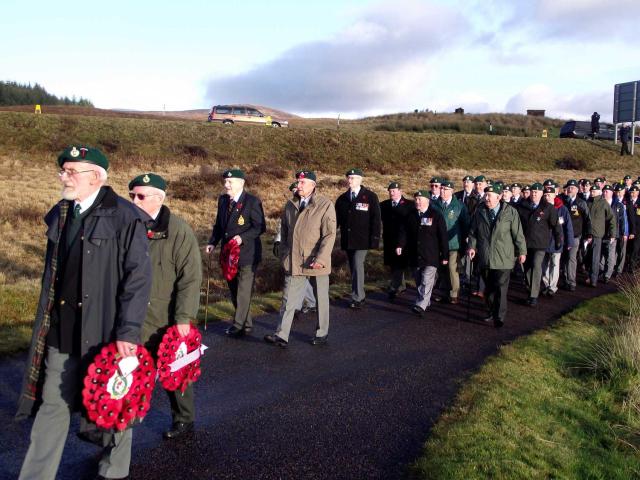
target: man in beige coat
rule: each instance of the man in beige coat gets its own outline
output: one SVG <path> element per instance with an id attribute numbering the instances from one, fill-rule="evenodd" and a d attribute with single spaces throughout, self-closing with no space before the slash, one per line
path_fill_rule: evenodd
<path id="1" fill-rule="evenodd" d="M 298 194 L 287 202 L 281 221 L 281 231 L 280 258 L 286 273 L 290 277 L 286 287 L 286 305 L 275 334 L 264 336 L 266 342 L 284 348 L 288 346 L 288 339 L 296 308 L 304 294 L 307 279 L 311 282 L 317 302 L 317 330 L 311 341 L 312 346 L 326 344 L 329 326 L 329 276 L 331 272 L 331 255 L 336 235 L 336 217 L 334 205 L 330 200 L 316 192 L 316 177 L 314 172 L 305 170 L 296 174 Z"/>

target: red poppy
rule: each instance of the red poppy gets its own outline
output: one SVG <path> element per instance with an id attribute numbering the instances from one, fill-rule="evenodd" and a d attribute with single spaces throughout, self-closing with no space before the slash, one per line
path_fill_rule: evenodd
<path id="1" fill-rule="evenodd" d="M 224 245 L 220 254 L 220 263 L 224 277 L 227 281 L 231 281 L 237 275 L 240 252 L 240 247 L 235 240 L 232 239 Z"/>
<path id="2" fill-rule="evenodd" d="M 195 325 L 191 325 L 190 331 L 186 337 L 181 337 L 178 332 L 176 326 L 172 326 L 168 328 L 163 338 L 159 348 L 158 363 L 158 375 L 160 383 L 166 390 L 173 391 L 179 390 L 184 392 L 190 383 L 195 382 L 200 375 L 200 360 L 198 359 L 184 366 L 175 372 L 171 372 L 171 365 L 177 358 L 178 351 L 183 342 L 187 351 L 181 351 L 182 356 L 200 349 L 202 336 Z M 173 353 L 165 355 L 168 351 Z M 162 356 L 159 352 L 163 352 Z"/>

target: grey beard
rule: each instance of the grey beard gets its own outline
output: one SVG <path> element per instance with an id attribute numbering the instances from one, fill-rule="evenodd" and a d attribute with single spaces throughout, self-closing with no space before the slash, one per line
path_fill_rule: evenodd
<path id="1" fill-rule="evenodd" d="M 76 196 L 76 192 L 74 190 L 65 188 L 63 187 L 62 192 L 61 190 L 61 195 L 64 200 L 75 200 Z"/>

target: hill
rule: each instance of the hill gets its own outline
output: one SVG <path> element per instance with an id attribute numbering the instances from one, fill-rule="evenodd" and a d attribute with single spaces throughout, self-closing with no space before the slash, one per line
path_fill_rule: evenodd
<path id="1" fill-rule="evenodd" d="M 21 84 L 16 82 L 6 81 L 0 81 L 0 105 L 21 105 L 25 104 L 56 105 L 70 105 L 93 106 L 89 100 L 82 98 L 78 98 L 58 97 L 46 91 L 44 87 L 36 83 L 34 85 L 28 84 Z"/>

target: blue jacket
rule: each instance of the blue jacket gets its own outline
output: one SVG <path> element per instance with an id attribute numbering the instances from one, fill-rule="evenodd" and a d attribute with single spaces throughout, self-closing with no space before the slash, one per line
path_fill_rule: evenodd
<path id="1" fill-rule="evenodd" d="M 563 245 L 558 249 L 555 248 L 555 238 L 553 234 L 550 234 L 549 245 L 546 251 L 548 253 L 559 253 L 563 251 L 563 249 L 576 248 L 572 220 L 568 209 L 563 205 L 556 209 L 558 214 L 558 223 L 561 224 L 563 235 Z"/>

